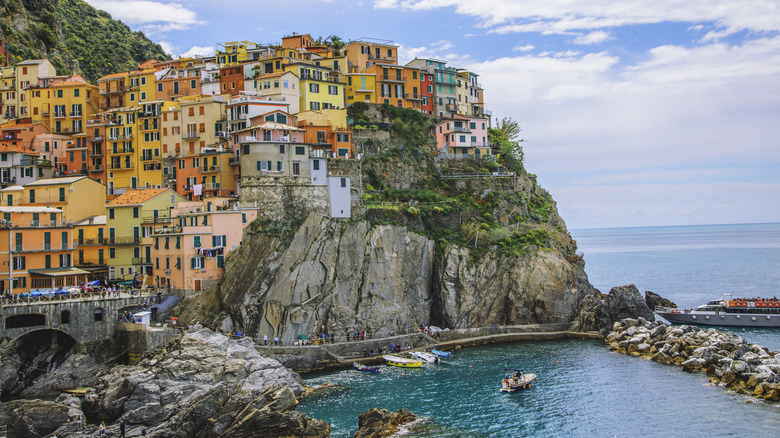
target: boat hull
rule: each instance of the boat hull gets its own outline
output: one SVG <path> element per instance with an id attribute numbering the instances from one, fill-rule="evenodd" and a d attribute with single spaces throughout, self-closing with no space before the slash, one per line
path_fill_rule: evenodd
<path id="1" fill-rule="evenodd" d="M 431 353 L 441 358 L 447 358 L 452 357 L 452 353 L 433 349 L 435 350 L 431 350 Z"/>
<path id="2" fill-rule="evenodd" d="M 423 362 L 420 360 L 415 360 L 394 356 L 384 356 L 385 360 L 386 360 L 388 365 L 407 368 L 418 368 L 422 367 Z"/>
<path id="3" fill-rule="evenodd" d="M 525 374 L 523 379 L 521 380 L 514 381 L 510 379 L 506 379 L 502 382 L 502 386 L 500 389 L 501 392 L 516 392 L 527 389 L 530 389 L 533 381 L 538 381 L 536 374 Z"/>
<path id="4" fill-rule="evenodd" d="M 716 326 L 751 327 L 780 328 L 780 315 L 743 314 L 733 313 L 728 313 L 682 312 L 655 312 L 661 317 L 674 324 L 680 324 Z"/>

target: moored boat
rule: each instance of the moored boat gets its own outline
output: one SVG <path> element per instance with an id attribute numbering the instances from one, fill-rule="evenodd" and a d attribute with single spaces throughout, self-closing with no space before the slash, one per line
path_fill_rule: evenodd
<path id="1" fill-rule="evenodd" d="M 431 353 L 441 358 L 447 358 L 452 357 L 452 353 L 443 351 L 441 350 L 433 349 L 432 348 Z"/>
<path id="2" fill-rule="evenodd" d="M 420 360 L 411 359 L 393 355 L 384 355 L 383 357 L 387 362 L 388 365 L 396 366 L 400 367 L 415 368 L 422 367 L 422 361 Z"/>
<path id="3" fill-rule="evenodd" d="M 521 369 L 513 369 L 512 372 L 506 372 L 509 370 L 505 370 L 505 376 L 500 389 L 501 392 L 514 392 L 525 389 L 530 389 L 533 381 L 538 381 L 536 374 L 530 373 L 526 373 Z"/>
<path id="4" fill-rule="evenodd" d="M 379 371 L 379 367 L 370 366 L 362 364 L 355 362 L 353 365 L 356 370 L 366 372 L 375 373 Z"/>
<path id="5" fill-rule="evenodd" d="M 724 294 L 721 298 L 711 301 L 694 309 L 684 310 L 659 306 L 654 310 L 657 314 L 673 324 L 687 324 L 721 326 L 752 327 L 780 327 L 780 301 L 776 298 L 733 298 L 731 294 Z"/>
<path id="6" fill-rule="evenodd" d="M 439 359 L 438 358 L 437 356 L 431 353 L 424 352 L 420 351 L 417 351 L 410 354 L 413 358 L 421 360 L 428 363 L 437 363 Z"/>

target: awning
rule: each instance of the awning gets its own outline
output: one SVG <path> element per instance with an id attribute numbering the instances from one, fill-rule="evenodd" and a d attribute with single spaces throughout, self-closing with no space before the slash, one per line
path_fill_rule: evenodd
<path id="1" fill-rule="evenodd" d="M 60 277 L 78 275 L 88 275 L 90 272 L 78 268 L 72 267 L 66 268 L 59 268 L 27 270 L 30 274 L 43 276 L 50 277 Z"/>

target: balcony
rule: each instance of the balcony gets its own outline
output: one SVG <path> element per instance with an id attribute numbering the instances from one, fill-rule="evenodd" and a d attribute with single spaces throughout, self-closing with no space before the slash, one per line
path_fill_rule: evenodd
<path id="1" fill-rule="evenodd" d="M 240 157 L 231 157 L 228 162 L 230 166 L 240 164 Z"/>
<path id="2" fill-rule="evenodd" d="M 368 56 L 369 60 L 374 61 L 372 62 L 387 63 L 394 63 L 397 61 L 396 58 L 389 56 L 385 56 L 381 55 L 377 56 L 374 54 L 369 54 Z"/>
<path id="3" fill-rule="evenodd" d="M 151 260 L 144 257 L 135 257 L 131 259 L 131 264 L 134 265 L 150 265 L 152 264 Z"/>
<path id="4" fill-rule="evenodd" d="M 405 99 L 410 100 L 417 100 L 421 101 L 422 100 L 422 96 L 416 93 L 405 93 L 404 96 Z"/>
<path id="5" fill-rule="evenodd" d="M 171 223 L 171 217 L 167 216 L 149 216 L 143 218 L 143 224 L 167 224 Z"/>
<path id="6" fill-rule="evenodd" d="M 457 111 L 457 105 L 455 104 L 446 104 L 445 107 L 446 111 L 455 112 Z"/>
<path id="7" fill-rule="evenodd" d="M 155 229 L 153 232 L 154 235 L 163 235 L 181 233 L 182 231 L 182 227 L 178 226 L 174 226 L 172 227 L 166 227 L 158 229 Z M 176 249 L 180 249 L 180 246 L 176 246 L 175 245 Z"/>
<path id="8" fill-rule="evenodd" d="M 106 239 L 104 238 L 81 238 L 83 239 L 79 239 L 75 242 L 74 247 L 79 246 L 105 245 Z"/>
<path id="9" fill-rule="evenodd" d="M 65 221 L 37 220 L 39 221 L 33 220 L 29 222 L 29 226 L 35 228 L 68 228 L 73 226 L 73 221 Z M 36 202 L 48 202 L 39 200 Z M 66 201 L 59 201 L 64 203 Z"/>
<path id="10" fill-rule="evenodd" d="M 222 187 L 220 187 L 220 183 L 212 183 L 208 184 L 204 184 L 203 187 L 204 190 L 218 190 Z"/>
<path id="11" fill-rule="evenodd" d="M 87 140 L 87 141 L 95 143 L 96 142 L 101 142 L 105 139 L 102 138 L 104 137 L 98 136 L 95 137 Z"/>
<path id="12" fill-rule="evenodd" d="M 140 118 L 160 117 L 160 112 L 138 112 L 138 115 L 136 115 Z"/>
<path id="13" fill-rule="evenodd" d="M 112 154 L 130 154 L 134 153 L 134 148 L 130 147 L 125 147 L 120 149 L 121 148 L 113 149 L 111 153 Z"/>
<path id="14" fill-rule="evenodd" d="M 101 172 L 105 170 L 103 166 L 101 165 L 95 165 L 93 166 L 86 171 L 88 172 Z"/>
<path id="15" fill-rule="evenodd" d="M 12 165 L 14 166 L 33 166 L 48 167 L 52 167 L 51 161 L 37 158 L 26 157 L 21 160 L 19 164 Z"/>
<path id="16" fill-rule="evenodd" d="M 197 132 L 186 132 L 182 134 L 182 139 L 186 140 L 193 139 L 198 139 L 200 138 L 200 134 Z"/>
<path id="17" fill-rule="evenodd" d="M 145 154 L 141 156 L 141 161 L 147 162 L 149 161 L 153 161 L 160 160 L 160 156 L 154 156 L 146 154 Z"/>
<path id="18" fill-rule="evenodd" d="M 82 117 L 82 113 L 80 112 L 70 112 L 70 117 Z"/>
<path id="19" fill-rule="evenodd" d="M 110 168 L 110 169 L 115 170 L 125 170 L 134 169 L 134 164 L 132 163 L 111 163 Z"/>
<path id="20" fill-rule="evenodd" d="M 0 184 L 15 184 L 16 182 L 16 177 L 4 176 L 0 176 Z"/>
<path id="21" fill-rule="evenodd" d="M 94 149 L 87 155 L 90 157 L 99 157 L 103 155 L 103 153 L 102 149 Z"/>
<path id="22" fill-rule="evenodd" d="M 132 237 L 110 237 L 106 240 L 108 245 L 137 245 L 141 243 L 141 236 L 134 236 Z"/>
<path id="23" fill-rule="evenodd" d="M 452 132 L 459 132 L 468 133 L 472 131 L 468 128 L 460 126 L 455 126 L 449 131 Z"/>
<path id="24" fill-rule="evenodd" d="M 120 85 L 121 86 L 112 87 L 108 87 L 105 89 L 101 89 L 99 94 L 104 95 L 122 93 L 126 91 L 127 91 L 127 87 Z"/>
<path id="25" fill-rule="evenodd" d="M 391 83 L 402 84 L 406 82 L 402 78 L 387 76 L 382 76 L 381 81 L 383 82 L 387 82 Z"/>
<path id="26" fill-rule="evenodd" d="M 63 247 L 59 245 L 54 246 L 50 244 L 45 244 L 31 245 L 16 245 L 10 248 L 12 253 L 39 252 L 73 251 L 75 248 L 73 247 Z"/>
<path id="27" fill-rule="evenodd" d="M 222 170 L 219 166 L 205 166 L 202 171 L 204 173 L 214 172 L 218 172 Z"/>

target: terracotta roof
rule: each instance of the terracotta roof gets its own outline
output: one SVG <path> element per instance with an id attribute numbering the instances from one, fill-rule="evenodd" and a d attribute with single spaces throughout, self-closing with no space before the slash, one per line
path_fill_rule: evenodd
<path id="1" fill-rule="evenodd" d="M 120 72 L 118 73 L 110 74 L 105 76 L 98 79 L 99 83 L 101 81 L 109 80 L 117 78 L 126 77 L 128 74 L 128 72 Z"/>
<path id="2" fill-rule="evenodd" d="M 140 205 L 169 190 L 168 188 L 162 188 L 158 189 L 128 189 L 127 191 L 108 203 L 107 205 L 112 206 L 135 205 Z"/>
<path id="3" fill-rule="evenodd" d="M 25 148 L 19 145 L 15 145 L 6 143 L 12 140 L 4 140 L 0 142 L 0 152 L 16 152 L 28 155 L 32 155 L 36 156 L 40 155 L 36 152 Z"/>

